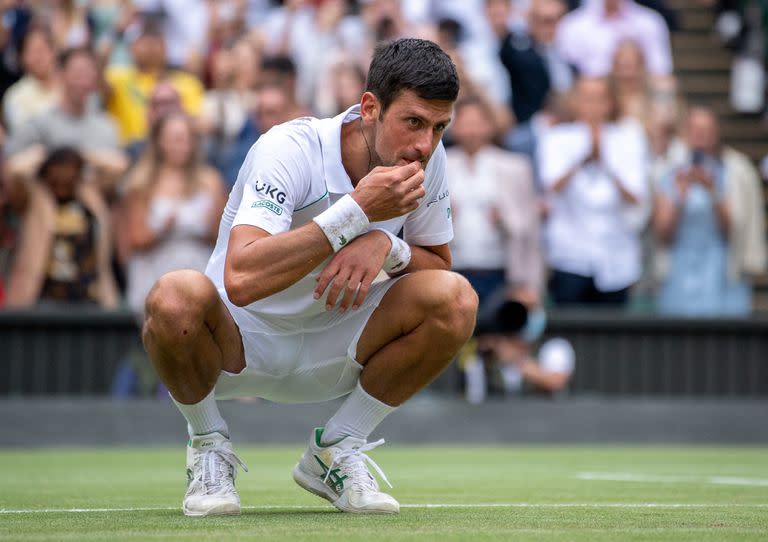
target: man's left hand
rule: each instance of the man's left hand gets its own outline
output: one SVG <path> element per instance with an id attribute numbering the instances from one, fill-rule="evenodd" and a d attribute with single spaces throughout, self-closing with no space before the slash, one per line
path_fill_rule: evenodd
<path id="1" fill-rule="evenodd" d="M 343 295 L 339 308 L 340 312 L 345 312 L 351 305 L 353 309 L 357 309 L 366 297 L 371 284 L 381 270 L 385 260 L 391 248 L 391 242 L 387 235 L 381 231 L 373 230 L 356 238 L 336 254 L 317 278 L 317 283 L 314 293 L 315 299 L 319 299 L 330 286 L 326 302 L 326 309 L 330 311 L 336 304 L 340 295 Z"/>

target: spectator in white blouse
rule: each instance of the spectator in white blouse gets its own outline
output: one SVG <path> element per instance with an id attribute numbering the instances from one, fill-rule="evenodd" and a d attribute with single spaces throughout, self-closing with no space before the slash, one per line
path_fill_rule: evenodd
<path id="1" fill-rule="evenodd" d="M 538 206 L 533 184 L 531 164 L 528 158 L 493 146 L 494 123 L 487 105 L 476 97 L 467 97 L 456 103 L 451 133 L 457 145 L 448 149 L 446 172 L 449 184 L 454 226 L 454 238 L 451 245 L 454 268 L 468 279 L 478 293 L 481 305 L 495 291 L 501 288 L 525 288 L 537 295 L 542 291 L 543 267 L 540 249 Z"/>
<path id="2" fill-rule="evenodd" d="M 605 76 L 610 72 L 615 49 L 621 41 L 629 39 L 639 44 L 646 60 L 648 73 L 652 76 L 666 76 L 672 74 L 672 59 L 669 32 L 663 18 L 657 12 L 639 5 L 633 0 L 587 0 L 583 6 L 565 16 L 559 24 L 556 41 L 559 50 L 569 62 L 576 66 L 582 75 L 593 76 Z"/>
<path id="3" fill-rule="evenodd" d="M 646 143 L 641 127 L 635 122 L 616 122 L 616 101 L 606 79 L 582 78 L 575 85 L 572 105 L 575 122 L 555 126 L 544 134 L 539 147 L 538 162 L 542 182 L 550 197 L 550 211 L 545 227 L 545 250 L 547 261 L 553 271 L 550 286 L 553 299 L 558 305 L 589 304 L 622 305 L 627 301 L 628 288 L 640 277 L 641 264 L 639 211 L 647 204 L 648 196 Z"/>

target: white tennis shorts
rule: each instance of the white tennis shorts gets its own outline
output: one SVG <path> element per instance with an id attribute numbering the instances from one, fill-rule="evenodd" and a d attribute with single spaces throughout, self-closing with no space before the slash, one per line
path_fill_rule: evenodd
<path id="1" fill-rule="evenodd" d="M 396 278 L 373 283 L 368 294 L 359 308 L 342 314 L 338 311 L 328 311 L 310 328 L 306 326 L 300 331 L 283 333 L 240 330 L 245 352 L 246 366 L 240 373 L 234 374 L 222 371 L 215 387 L 215 399 L 231 399 L 241 397 L 260 397 L 271 401 L 283 403 L 303 403 L 327 401 L 350 393 L 356 386 L 362 367 L 355 359 L 358 341 L 370 317 L 391 286 L 396 282 Z M 227 299 L 222 299 L 230 311 L 237 310 Z"/>

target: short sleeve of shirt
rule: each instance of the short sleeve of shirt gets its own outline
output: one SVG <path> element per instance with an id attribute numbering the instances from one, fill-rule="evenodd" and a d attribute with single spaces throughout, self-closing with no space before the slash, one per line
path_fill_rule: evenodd
<path id="1" fill-rule="evenodd" d="M 575 366 L 575 353 L 570 342 L 563 338 L 554 338 L 547 341 L 540 347 L 538 357 L 541 368 L 548 372 L 567 374 L 571 374 Z"/>
<path id="2" fill-rule="evenodd" d="M 242 224 L 256 226 L 274 235 L 290 230 L 293 212 L 302 202 L 309 189 L 311 179 L 308 161 L 300 142 L 285 129 L 278 129 L 262 136 L 256 144 L 251 148 L 239 175 L 243 183 L 243 194 L 232 227 Z"/>
<path id="3" fill-rule="evenodd" d="M 425 178 L 424 182 L 426 193 L 420 206 L 408 216 L 404 225 L 404 240 L 413 245 L 428 246 L 436 246 L 450 242 L 453 238 L 453 232 L 450 201 L 450 195 L 445 171 L 446 167 L 446 153 L 441 142 L 433 154 L 425 172 Z"/>

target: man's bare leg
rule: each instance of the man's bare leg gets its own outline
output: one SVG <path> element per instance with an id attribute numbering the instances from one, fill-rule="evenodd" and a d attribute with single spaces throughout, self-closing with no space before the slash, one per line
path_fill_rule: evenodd
<path id="1" fill-rule="evenodd" d="M 382 442 L 366 443 L 368 436 L 388 414 L 435 378 L 450 362 L 457 351 L 471 335 L 475 322 L 478 296 L 463 277 L 447 271 L 430 270 L 417 272 L 402 278 L 392 286 L 372 315 L 358 342 L 357 360 L 364 365 L 360 381 L 325 427 L 313 433 L 308 448 L 293 470 L 294 480 L 302 487 L 328 500 L 343 511 L 358 513 L 397 513 L 400 505 L 393 497 L 381 491 L 366 467 L 366 452 Z"/>
<path id="2" fill-rule="evenodd" d="M 358 342 L 357 361 L 364 366 L 358 386 L 327 424 L 323 438 L 323 442 L 332 442 L 346 436 L 365 439 L 388 414 L 436 378 L 452 360 L 459 349 L 471 335 L 475 323 L 477 307 L 477 296 L 467 281 L 458 274 L 437 270 L 425 270 L 405 276 L 392 286 L 372 315 Z"/>
<path id="3" fill-rule="evenodd" d="M 372 396 L 389 405 L 398 406 L 427 385 L 445 369 L 461 346 L 470 338 L 475 324 L 478 300 L 476 294 L 466 279 L 455 273 L 435 270 L 417 272 L 402 278 L 391 288 L 371 317 L 358 343 L 357 361 L 364 366 L 361 376 L 362 385 Z"/>
<path id="4" fill-rule="evenodd" d="M 160 279 L 149 294 L 146 305 L 146 317 L 143 329 L 144 345 L 161 379 L 175 400 L 184 404 L 194 404 L 204 399 L 212 391 L 222 369 L 236 374 L 246 367 L 241 337 L 234 321 L 211 281 L 201 273 L 187 269 L 167 274 Z"/>
<path id="5" fill-rule="evenodd" d="M 188 423 L 190 441 L 187 451 L 188 486 L 183 502 L 184 514 L 192 516 L 235 515 L 240 513 L 240 500 L 234 486 L 237 464 L 244 466 L 235 454 L 229 439 L 229 430 L 218 409 L 213 390 L 222 369 L 236 373 L 245 367 L 242 341 L 237 327 L 210 280 L 199 272 L 186 270 L 169 273 L 159 280 L 148 296 L 143 334 L 144 344 L 161 379 L 169 390 L 176 404 Z"/>

